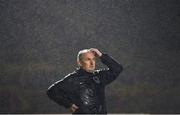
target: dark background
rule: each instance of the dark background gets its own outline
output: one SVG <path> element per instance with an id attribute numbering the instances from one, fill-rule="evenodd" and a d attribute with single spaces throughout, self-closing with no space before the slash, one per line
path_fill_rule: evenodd
<path id="1" fill-rule="evenodd" d="M 107 53 L 112 56 L 123 65 L 124 70 L 120 75 L 117 80 L 107 87 L 106 92 L 108 112 L 111 113 L 180 113 L 180 87 L 179 83 L 180 75 L 180 0 L 0 0 L 0 113 L 69 113 L 69 111 L 58 105 L 49 99 L 46 94 L 46 90 L 50 85 L 70 72 L 74 71 L 76 67 L 76 56 L 79 50 L 93 47 L 97 48 L 101 51 Z M 106 67 L 98 61 L 98 68 Z"/>

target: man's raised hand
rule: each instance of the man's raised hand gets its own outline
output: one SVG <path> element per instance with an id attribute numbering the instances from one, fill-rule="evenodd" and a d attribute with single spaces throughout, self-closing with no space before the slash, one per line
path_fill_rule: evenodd
<path id="1" fill-rule="evenodd" d="M 90 48 L 90 51 L 92 51 L 96 57 L 101 57 L 102 55 L 102 54 L 98 49 L 94 48 Z"/>

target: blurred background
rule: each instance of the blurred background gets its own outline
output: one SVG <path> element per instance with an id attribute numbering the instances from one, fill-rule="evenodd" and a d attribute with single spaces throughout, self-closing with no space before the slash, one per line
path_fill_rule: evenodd
<path id="1" fill-rule="evenodd" d="M 101 51 L 110 55 L 123 65 L 124 70 L 116 80 L 106 88 L 106 97 L 108 113 L 180 113 L 180 83 L 180 28 L 180 0 L 0 0 L 0 113 L 70 113 L 70 111 L 50 100 L 46 95 L 46 91 L 49 86 L 69 73 L 74 71 L 77 67 L 76 62 L 76 56 L 79 50 L 93 47 L 97 48 Z M 97 69 L 105 67 L 98 59 Z"/>

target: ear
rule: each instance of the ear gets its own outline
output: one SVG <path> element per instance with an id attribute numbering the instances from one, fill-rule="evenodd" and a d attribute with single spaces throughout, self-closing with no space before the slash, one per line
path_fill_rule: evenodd
<path id="1" fill-rule="evenodd" d="M 77 63 L 80 68 L 82 65 L 80 61 L 78 59 Z"/>

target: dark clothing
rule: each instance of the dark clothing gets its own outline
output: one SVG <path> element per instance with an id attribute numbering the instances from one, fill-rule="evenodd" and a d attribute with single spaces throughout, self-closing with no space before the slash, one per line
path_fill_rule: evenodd
<path id="1" fill-rule="evenodd" d="M 78 105 L 79 109 L 77 109 L 75 113 L 93 113 L 100 114 L 107 113 L 106 109 L 105 96 L 105 86 L 110 83 L 118 77 L 122 70 L 122 66 L 109 56 L 107 54 L 103 54 L 100 58 L 103 64 L 107 65 L 108 67 L 107 69 L 99 70 L 94 71 L 96 72 L 90 73 L 89 73 L 82 69 L 79 69 L 69 74 L 62 79 L 63 80 L 58 81 L 48 88 L 47 95 L 53 100 L 59 104 L 65 106 L 66 108 L 70 108 L 72 104 Z"/>

